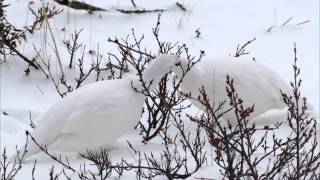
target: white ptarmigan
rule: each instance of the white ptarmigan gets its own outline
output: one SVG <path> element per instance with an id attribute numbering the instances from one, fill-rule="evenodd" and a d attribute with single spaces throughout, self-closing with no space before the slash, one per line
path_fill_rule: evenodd
<path id="1" fill-rule="evenodd" d="M 52 106 L 43 114 L 36 127 L 31 133 L 39 145 L 46 146 L 49 151 L 70 152 L 84 153 L 88 150 L 97 150 L 102 147 L 106 147 L 119 137 L 129 131 L 133 129 L 138 122 L 140 118 L 144 101 L 146 97 L 143 95 L 134 91 L 131 84 L 132 82 L 136 86 L 141 85 L 136 76 L 131 78 L 101 81 L 88 84 L 72 92 Z M 147 82 L 153 80 L 149 90 L 151 90 L 155 87 L 165 73 L 169 72 L 171 68 L 175 64 L 176 58 L 172 56 L 164 55 L 160 55 L 149 64 L 143 74 L 143 79 Z M 30 142 L 26 158 L 41 151 L 35 143 Z"/>
<path id="2" fill-rule="evenodd" d="M 244 102 L 244 106 L 247 107 L 254 105 L 254 112 L 248 117 L 259 124 L 264 124 L 273 123 L 281 120 L 285 120 L 287 113 L 286 105 L 282 102 L 282 96 L 280 90 L 285 93 L 291 94 L 289 84 L 284 81 L 278 74 L 265 66 L 257 62 L 254 62 L 252 59 L 231 57 L 204 57 L 200 62 L 194 65 L 184 78 L 181 87 L 183 92 L 188 93 L 190 92 L 193 97 L 197 98 L 200 94 L 200 88 L 203 86 L 209 99 L 211 104 L 225 101 L 229 102 L 226 90 L 226 78 L 228 74 L 234 81 L 234 86 L 237 94 Z M 182 73 L 181 68 L 185 70 L 188 64 L 188 59 L 181 58 L 180 63 L 180 67 L 176 67 L 172 70 L 180 77 Z M 232 123 L 236 123 L 234 111 L 230 111 L 222 117 Z M 191 100 L 196 107 L 203 109 L 204 107 L 196 100 Z M 273 114 L 264 114 L 272 109 Z M 225 105 L 225 110 L 230 107 L 227 102 Z"/>

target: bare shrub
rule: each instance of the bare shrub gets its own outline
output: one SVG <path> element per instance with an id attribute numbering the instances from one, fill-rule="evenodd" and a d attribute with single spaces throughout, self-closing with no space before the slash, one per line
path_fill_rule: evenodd
<path id="1" fill-rule="evenodd" d="M 183 121 L 180 119 L 181 115 L 179 110 L 174 115 L 172 114 L 174 121 L 174 126 L 180 131 L 173 137 L 172 142 L 176 142 L 172 146 L 165 144 L 163 149 L 157 154 L 152 152 L 148 153 L 142 153 L 139 151 L 135 150 L 131 144 L 129 145 L 134 153 L 139 158 L 133 162 L 122 159 L 120 163 L 112 164 L 109 154 L 103 150 L 99 153 L 94 154 L 88 151 L 87 155 L 81 155 L 86 159 L 92 161 L 98 172 L 98 177 L 103 175 L 103 179 L 111 176 L 112 172 L 116 172 L 120 177 L 124 171 L 129 171 L 133 170 L 136 174 L 137 179 L 145 178 L 146 179 L 151 179 L 158 176 L 164 176 L 169 179 L 183 179 L 188 177 L 197 172 L 199 168 L 203 166 L 206 161 L 206 152 L 202 150 L 205 144 L 205 139 L 201 137 L 200 132 L 201 130 L 199 125 L 196 129 L 196 136 L 191 138 L 190 133 L 186 131 Z M 189 167 L 193 162 L 195 167 Z M 94 174 L 92 171 L 90 174 Z"/>
<path id="2" fill-rule="evenodd" d="M 319 143 L 317 138 L 319 131 L 315 117 L 310 116 L 308 112 L 307 99 L 301 96 L 300 90 L 302 81 L 299 76 L 300 74 L 300 69 L 297 64 L 298 59 L 297 54 L 296 45 L 294 45 L 294 57 L 293 72 L 294 76 L 293 80 L 290 84 L 292 88 L 292 95 L 282 93 L 283 101 L 288 107 L 288 115 L 287 120 L 292 131 L 293 135 L 289 137 L 287 141 L 291 141 L 292 145 L 288 147 L 286 153 L 291 154 L 292 158 L 289 162 L 287 160 L 288 166 L 286 170 L 282 176 L 289 179 L 308 179 L 318 177 L 320 173 L 319 169 L 320 163 L 320 156 Z"/>
<path id="3" fill-rule="evenodd" d="M 100 52 L 99 45 L 94 55 L 90 49 L 89 53 L 92 54 L 89 59 L 85 57 L 86 50 L 86 46 L 79 42 L 78 43 L 81 31 L 81 30 L 75 32 L 71 35 L 71 39 L 65 40 L 63 42 L 65 47 L 69 54 L 69 69 L 75 70 L 78 73 L 72 77 L 66 77 L 63 73 L 57 74 L 58 78 L 51 67 L 52 60 L 50 58 L 46 59 L 40 55 L 41 51 L 34 47 L 35 52 L 39 55 L 40 60 L 37 64 L 40 68 L 45 76 L 50 79 L 55 87 L 58 94 L 62 97 L 76 89 L 80 87 L 84 84 L 89 82 L 113 79 L 118 79 L 122 78 L 123 74 L 129 72 L 126 64 L 118 59 L 111 61 L 111 57 L 105 58 Z M 90 64 L 89 69 L 86 62 L 91 61 L 91 66 Z M 76 58 L 76 55 L 80 53 L 80 57 Z M 75 64 L 73 69 L 73 64 Z"/>
<path id="4" fill-rule="evenodd" d="M 16 154 L 15 156 L 11 158 L 7 156 L 7 153 L 6 148 L 5 146 L 1 154 L 0 161 L 0 172 L 1 180 L 13 180 L 15 177 L 19 172 L 22 169 L 23 165 L 22 163 L 25 156 L 27 152 L 28 138 L 26 136 L 25 145 L 21 150 L 18 150 L 16 147 Z"/>
<path id="5" fill-rule="evenodd" d="M 254 39 L 248 41 L 240 47 L 240 46 L 238 43 L 234 57 L 238 57 L 249 54 L 251 53 L 246 51 L 246 47 L 256 40 L 256 38 L 252 38 Z"/>
<path id="6" fill-rule="evenodd" d="M 4 61 L 8 55 L 17 55 L 23 60 L 28 63 L 28 65 L 33 67 L 33 68 L 37 69 L 39 68 L 36 63 L 36 56 L 30 59 L 23 55 L 17 48 L 18 44 L 21 44 L 22 41 L 27 41 L 26 36 L 27 32 L 32 33 L 36 30 L 40 29 L 44 21 L 46 21 L 56 15 L 62 12 L 62 10 L 56 9 L 55 6 L 51 7 L 50 8 L 48 4 L 44 4 L 36 11 L 30 8 L 31 13 L 35 16 L 35 21 L 30 25 L 28 25 L 21 29 L 17 27 L 15 27 L 12 23 L 7 20 L 5 12 L 5 8 L 10 5 L 5 5 L 4 0 L 0 0 L 0 19 L 1 35 L 0 50 L 0 54 L 4 56 Z"/>
<path id="7" fill-rule="evenodd" d="M 152 31 L 158 46 L 158 52 L 155 54 L 171 54 L 179 56 L 185 55 L 189 61 L 188 65 L 183 69 L 181 65 L 182 76 L 177 78 L 172 78 L 172 83 L 168 83 L 170 76 L 169 74 L 164 75 L 157 89 L 153 91 L 150 88 L 150 84 L 154 82 L 146 82 L 143 78 L 143 73 L 146 65 L 156 57 L 151 51 L 141 47 L 144 36 L 138 38 L 133 30 L 131 35 L 134 42 L 130 43 L 128 36 L 125 40 L 113 39 L 109 39 L 109 42 L 116 44 L 122 59 L 133 68 L 137 75 L 141 84 L 142 89 L 139 89 L 133 86 L 134 90 L 139 93 L 144 94 L 147 98 L 145 101 L 145 106 L 142 111 L 142 112 L 147 114 L 147 123 L 140 122 L 139 125 L 144 143 L 158 136 L 161 136 L 167 144 L 167 131 L 170 125 L 171 127 L 170 116 L 173 109 L 177 110 L 181 110 L 189 107 L 189 105 L 184 105 L 183 103 L 186 98 L 182 96 L 179 88 L 184 77 L 196 63 L 198 63 L 205 54 L 202 50 L 198 58 L 190 55 L 189 50 L 184 43 L 180 46 L 178 42 L 174 43 L 166 42 L 161 41 L 159 36 L 161 12 L 157 20 L 155 28 Z M 116 58 L 116 55 L 112 56 Z"/>
<path id="8" fill-rule="evenodd" d="M 81 28 L 79 31 L 75 31 L 74 34 L 71 34 L 71 39 L 63 41 L 63 42 L 67 49 L 69 54 L 70 54 L 69 67 L 71 70 L 74 61 L 75 55 L 77 51 L 77 50 L 83 45 L 78 43 L 79 36 L 82 30 Z"/>

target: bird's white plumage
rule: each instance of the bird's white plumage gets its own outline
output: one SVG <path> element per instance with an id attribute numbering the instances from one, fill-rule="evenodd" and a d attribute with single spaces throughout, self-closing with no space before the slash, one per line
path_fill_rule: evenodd
<path id="1" fill-rule="evenodd" d="M 248 107 L 254 104 L 255 105 L 254 112 L 251 114 L 250 119 L 256 117 L 272 109 L 280 109 L 285 108 L 285 104 L 282 102 L 280 89 L 284 92 L 290 94 L 288 85 L 277 73 L 262 65 L 250 59 L 230 57 L 205 58 L 194 66 L 184 79 L 182 85 L 182 90 L 187 93 L 190 92 L 193 97 L 199 97 L 199 88 L 204 87 L 211 104 L 225 101 L 229 102 L 226 91 L 226 80 L 227 74 L 234 80 L 234 84 L 236 91 L 240 98 L 244 100 L 244 105 Z M 234 122 L 235 118 L 232 111 L 224 115 L 224 118 Z M 199 102 L 193 100 L 193 102 L 198 108 L 203 108 Z M 182 71 L 175 67 L 175 72 L 179 75 Z M 187 60 L 180 61 L 186 66 Z M 228 103 L 226 104 L 225 109 L 229 108 Z"/>
<path id="2" fill-rule="evenodd" d="M 139 86 L 139 81 L 135 78 L 129 78 L 125 79 L 101 81 L 88 84 L 70 93 L 47 110 L 39 121 L 35 130 L 31 132 L 32 135 L 39 144 L 47 147 L 49 151 L 56 151 L 84 153 L 88 150 L 94 150 L 107 147 L 116 139 L 127 132 L 133 129 L 138 122 L 140 118 L 145 96 L 134 91 L 131 85 L 132 81 L 135 86 Z M 168 72 L 175 62 L 171 56 L 162 55 L 151 62 L 145 71 L 144 78 L 147 81 L 154 80 L 151 89 L 155 87 L 163 75 Z M 40 151 L 36 144 L 30 143 L 27 156 L 33 155 Z"/>
<path id="3" fill-rule="evenodd" d="M 131 87 L 130 81 L 116 80 L 110 80 L 89 84 L 75 91 L 49 108 L 43 116 L 36 128 L 32 133 L 39 144 L 46 145 L 50 149 L 69 152 L 75 151 L 84 152 L 88 149 L 94 149 L 102 147 L 111 143 L 116 138 L 123 134 L 134 126 L 140 116 L 141 108 L 143 104 L 143 97 L 130 89 Z"/>

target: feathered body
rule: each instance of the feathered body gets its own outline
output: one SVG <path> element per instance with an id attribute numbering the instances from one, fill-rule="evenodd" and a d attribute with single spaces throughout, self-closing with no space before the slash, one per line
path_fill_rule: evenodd
<path id="1" fill-rule="evenodd" d="M 79 88 L 72 92 L 52 106 L 43 114 L 36 127 L 31 133 L 39 145 L 46 146 L 49 151 L 55 151 L 85 153 L 88 150 L 97 150 L 108 147 L 119 137 L 132 129 L 139 121 L 141 114 L 144 101 L 146 97 L 142 94 L 138 93 L 132 88 L 132 84 L 138 88 L 140 83 L 136 76 L 131 78 L 113 80 L 109 80 L 91 83 Z M 148 66 L 144 73 L 143 79 L 147 82 L 153 80 L 150 90 L 156 87 L 161 78 L 165 73 L 169 72 L 175 61 L 173 57 L 165 55 L 161 55 L 152 61 Z M 41 151 L 32 141 L 28 148 L 27 158 L 28 157 Z"/>
<path id="2" fill-rule="evenodd" d="M 250 119 L 256 117 L 271 109 L 281 109 L 286 107 L 282 101 L 281 90 L 286 93 L 290 93 L 288 84 L 275 72 L 264 66 L 250 59 L 230 57 L 203 58 L 204 59 L 195 65 L 185 77 L 182 84 L 182 90 L 186 93 L 190 92 L 193 97 L 197 97 L 200 95 L 199 91 L 202 86 L 204 87 L 211 104 L 225 101 L 229 102 L 226 90 L 226 78 L 228 74 L 234 81 L 234 85 L 236 92 L 240 98 L 244 101 L 244 105 L 247 107 L 254 105 L 254 112 L 251 114 Z M 234 112 L 232 111 L 224 115 L 224 118 L 230 120 L 231 122 L 235 120 Z M 191 100 L 198 108 L 205 108 L 196 100 Z M 178 75 L 182 73 L 179 68 L 174 68 Z M 182 66 L 186 66 L 187 60 L 181 60 Z M 231 108 L 227 102 L 224 110 Z"/>
<path id="3" fill-rule="evenodd" d="M 39 122 L 36 129 L 31 133 L 40 145 L 47 145 L 48 150 L 52 149 L 67 152 L 71 152 L 75 151 L 83 153 L 87 150 L 95 150 L 110 144 L 114 140 L 128 131 L 128 129 L 132 129 L 140 118 L 141 108 L 144 102 L 144 96 L 133 91 L 131 87 L 130 81 L 116 80 L 108 80 L 89 84 L 69 94 L 48 109 L 43 115 Z M 32 144 L 29 150 L 31 154 L 37 153 L 40 149 Z"/>

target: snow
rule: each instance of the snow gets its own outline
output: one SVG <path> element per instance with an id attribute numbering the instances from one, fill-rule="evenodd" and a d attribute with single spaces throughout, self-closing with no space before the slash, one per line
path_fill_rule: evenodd
<path id="1" fill-rule="evenodd" d="M 265 0 L 261 1 L 247 0 L 238 1 L 234 0 L 221 1 L 217 0 L 181 0 L 189 11 L 183 12 L 175 6 L 175 1 L 169 0 L 156 0 L 151 2 L 147 0 L 135 0 L 138 7 L 149 9 L 156 8 L 170 9 L 163 12 L 160 29 L 160 39 L 172 42 L 179 41 L 187 44 L 193 54 L 197 55 L 200 49 L 205 51 L 207 56 L 225 56 L 234 54 L 238 43 L 243 44 L 249 40 L 257 38 L 247 49 L 250 53 L 247 57 L 255 57 L 258 62 L 267 66 L 278 73 L 287 81 L 292 80 L 293 45 L 296 41 L 298 53 L 298 63 L 301 68 L 302 88 L 302 93 L 314 107 L 317 115 L 319 112 L 319 1 L 277 0 Z M 50 23 L 66 70 L 69 56 L 63 46 L 62 40 L 69 38 L 74 31 L 83 28 L 80 38 L 80 42 L 85 43 L 87 49 L 97 50 L 98 47 L 105 58 L 107 52 L 116 52 L 115 47 L 106 40 L 111 37 L 125 38 L 134 27 L 136 35 L 145 34 L 144 46 L 156 50 L 156 45 L 151 30 L 155 25 L 158 14 L 154 13 L 137 15 L 127 15 L 116 12 L 111 8 L 133 8 L 129 0 L 92 0 L 87 2 L 109 10 L 90 15 L 86 12 L 69 9 L 56 4 L 57 8 L 63 8 L 64 12 L 56 16 Z M 28 65 L 17 57 L 8 57 L 7 62 L 0 65 L 1 71 L 1 150 L 5 145 L 12 154 L 14 146 L 24 144 L 24 130 L 29 127 L 29 114 L 35 122 L 53 103 L 60 98 L 53 85 L 40 71 L 32 71 L 28 77 L 24 72 Z M 33 44 L 39 49 L 44 48 L 41 55 L 54 58 L 53 42 L 48 31 L 44 29 L 32 35 L 28 35 L 28 43 L 23 42 L 19 49 L 28 57 L 34 57 Z M 9 0 L 4 3 L 12 3 L 6 10 L 8 19 L 19 27 L 32 22 L 32 15 L 27 9 L 29 1 L 19 0 Z M 122 157 L 132 158 L 125 143 L 128 138 L 137 144 L 141 140 L 136 131 L 123 136 L 119 141 L 120 147 L 110 151 L 112 158 L 116 160 Z M 192 177 L 219 177 L 219 172 L 209 163 L 207 167 L 201 169 Z M 45 161 L 37 164 L 37 177 L 46 178 L 53 162 Z M 27 163 L 19 174 L 17 179 L 31 178 L 32 163 Z M 140 145 L 142 150 L 150 151 L 160 149 L 158 144 L 146 145 Z M 41 6 L 41 2 L 34 0 L 33 8 Z M 77 168 L 82 161 L 77 159 L 72 162 Z M 199 28 L 201 33 L 200 38 L 196 38 L 195 30 Z M 281 26 L 289 17 L 294 17 L 287 25 Z M 69 70 L 68 75 L 76 74 L 76 70 Z M 300 25 L 294 25 L 310 19 L 310 22 Z M 43 2 L 55 3 L 53 1 L 45 0 Z M 86 58 L 91 58 L 90 54 L 86 53 Z M 270 32 L 266 31 L 273 26 Z M 59 73 L 58 67 L 55 73 Z M 3 115 L 3 111 L 9 115 Z M 52 67 L 57 67 L 56 63 Z"/>

